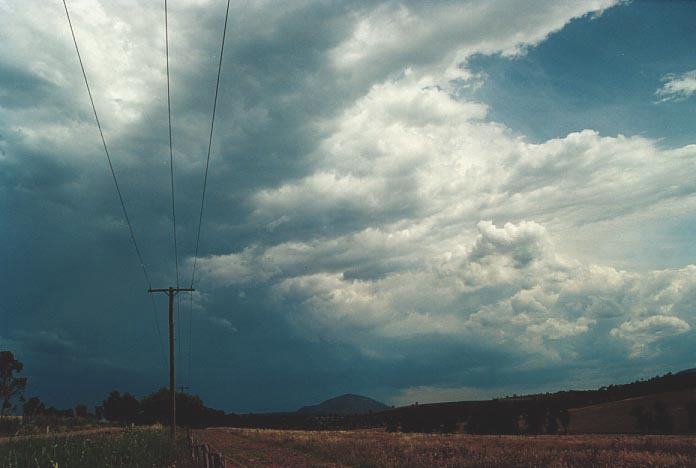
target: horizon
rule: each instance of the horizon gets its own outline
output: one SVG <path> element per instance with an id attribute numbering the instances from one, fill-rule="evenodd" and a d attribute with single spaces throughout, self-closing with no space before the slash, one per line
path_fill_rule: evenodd
<path id="1" fill-rule="evenodd" d="M 163 6 L 142 0 L 127 3 L 74 0 L 70 14 L 116 174 L 153 287 L 187 286 L 197 257 L 196 292 L 176 302 L 177 381 L 211 407 L 234 413 L 293 411 L 342 394 L 366 395 L 388 405 L 471 400 L 572 389 L 583 390 L 694 368 L 696 285 L 696 186 L 689 175 L 696 159 L 696 28 L 696 3 L 604 0 L 547 2 L 494 0 L 486 2 L 295 2 L 279 5 L 233 3 L 225 43 L 199 254 L 195 248 L 225 1 L 172 2 L 169 11 L 172 128 L 178 256 L 173 254 Z M 61 3 L 0 2 L 0 143 L 0 259 L 6 300 L 0 307 L 0 349 L 13 351 L 28 379 L 27 393 L 59 408 L 98 404 L 114 389 L 141 397 L 167 385 L 166 300 L 155 295 L 153 308 L 109 172 Z"/>

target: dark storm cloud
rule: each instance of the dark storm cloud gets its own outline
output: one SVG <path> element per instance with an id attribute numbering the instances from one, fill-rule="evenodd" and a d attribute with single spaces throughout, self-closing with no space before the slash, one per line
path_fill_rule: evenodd
<path id="1" fill-rule="evenodd" d="M 648 187 L 641 206 L 648 211 L 663 197 L 650 197 L 666 181 L 678 183 L 685 172 L 669 162 L 652 171 L 628 155 L 659 153 L 646 139 L 604 139 L 589 131 L 533 147 L 487 119 L 485 104 L 454 99 L 453 83 L 469 82 L 466 58 L 475 53 L 515 55 L 540 42 L 575 17 L 610 6 L 611 1 L 561 2 L 554 7 L 524 0 L 513 10 L 506 1 L 479 3 L 303 2 L 234 4 L 226 44 L 203 231 L 200 291 L 193 297 L 191 372 L 188 366 L 188 296 L 181 296 L 179 379 L 212 405 L 235 411 L 287 410 L 343 392 L 368 393 L 388 401 L 415 388 L 475 388 L 487 395 L 511 388 L 547 388 L 573 380 L 575 370 L 603 384 L 593 370 L 607 350 L 640 368 L 682 362 L 688 351 L 690 286 L 674 298 L 668 293 L 680 282 L 691 286 L 691 270 L 665 271 L 642 276 L 559 258 L 544 226 L 523 220 L 528 212 L 560 230 L 595 213 L 592 196 L 610 202 L 618 198 L 603 181 L 622 168 L 636 169 L 635 184 Z M 144 394 L 164 384 L 166 365 L 157 328 L 165 334 L 165 302 L 160 296 L 152 310 L 109 174 L 60 6 L 27 1 L 24 8 L 0 1 L 0 37 L 14 45 L 0 51 L 0 257 L 8 299 L 1 307 L 0 339 L 24 360 L 32 389 L 57 405 L 99 401 L 112 388 Z M 154 287 L 173 284 L 162 11 L 148 2 L 119 3 L 69 2 L 114 165 Z M 188 283 L 195 238 L 222 23 L 222 2 L 205 1 L 171 7 L 172 102 L 178 235 L 183 284 Z M 594 181 L 574 210 L 565 210 L 582 180 Z M 569 170 L 556 171 L 557 154 L 569 154 Z M 668 359 L 658 355 L 668 343 L 681 351 Z M 624 213 L 630 197 L 621 197 L 615 213 Z M 610 154 L 606 170 L 597 163 L 598 155 Z M 34 20 L 41 10 L 46 26 Z"/>

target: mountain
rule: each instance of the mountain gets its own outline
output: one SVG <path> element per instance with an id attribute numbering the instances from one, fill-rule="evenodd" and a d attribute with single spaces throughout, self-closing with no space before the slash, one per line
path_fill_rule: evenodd
<path id="1" fill-rule="evenodd" d="M 317 405 L 305 406 L 299 409 L 296 413 L 307 415 L 321 416 L 322 415 L 343 415 L 366 414 L 372 412 L 377 412 L 389 409 L 389 406 L 368 397 L 352 394 L 346 394 L 325 401 Z"/>

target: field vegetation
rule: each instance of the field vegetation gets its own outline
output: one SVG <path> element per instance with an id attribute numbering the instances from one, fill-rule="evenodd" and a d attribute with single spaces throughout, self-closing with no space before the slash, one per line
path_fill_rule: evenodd
<path id="1" fill-rule="evenodd" d="M 35 467 L 40 468 L 69 467 L 73 468 L 116 467 L 152 467 L 186 466 L 188 451 L 185 436 L 181 435 L 174 446 L 170 441 L 168 431 L 161 428 L 143 428 L 115 429 L 109 432 L 96 432 L 92 434 L 57 434 L 50 436 L 30 436 L 11 438 L 0 443 L 0 466 L 7 468 L 18 468 Z"/>
<path id="2" fill-rule="evenodd" d="M 696 438 L 690 436 L 580 435 L 556 436 L 493 436 L 458 434 L 408 434 L 369 430 L 355 431 L 302 431 L 213 428 L 196 432 L 196 437 L 226 454 L 236 465 L 257 466 L 314 466 L 318 465 L 380 467 L 467 467 L 471 466 L 572 467 L 627 467 L 664 466 L 679 467 L 696 465 Z"/>

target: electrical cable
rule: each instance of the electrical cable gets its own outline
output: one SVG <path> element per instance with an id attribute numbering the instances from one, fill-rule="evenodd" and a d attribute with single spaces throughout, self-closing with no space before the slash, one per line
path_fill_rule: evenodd
<path id="1" fill-rule="evenodd" d="M 195 250 L 190 287 L 193 288 L 194 283 L 199 250 L 202 221 L 203 217 L 210 161 L 213 135 L 216 112 L 221 72 L 226 34 L 229 14 L 230 0 L 227 0 L 227 5 L 224 24 L 218 70 L 213 108 L 212 113 L 207 155 L 202 194 Z"/>
<path id="2" fill-rule="evenodd" d="M 175 198 L 174 171 L 173 146 L 172 139 L 171 97 L 170 88 L 169 46 L 168 43 L 168 15 L 167 0 L 164 0 L 165 20 L 165 40 L 166 62 L 167 90 L 167 99 L 169 142 L 170 168 L 170 182 L 171 190 L 172 212 L 173 234 L 174 251 L 176 275 L 176 287 L 179 288 L 179 272 L 178 257 L 177 236 L 176 221 Z"/>
<path id="3" fill-rule="evenodd" d="M 230 0 L 227 1 L 218 67 L 214 99 L 209 136 L 206 161 L 201 200 L 198 225 L 196 238 L 195 251 L 191 277 L 190 288 L 194 287 L 195 276 L 199 252 L 201 232 L 209 171 L 216 113 L 218 99 L 222 65 L 224 54 L 224 50 L 230 7 Z M 192 318 L 193 300 L 191 291 L 189 305 L 189 340 L 188 385 L 191 385 L 192 352 L 191 348 L 192 344 Z"/>
<path id="4" fill-rule="evenodd" d="M 107 146 L 92 94 L 87 76 L 78 45 L 73 25 L 70 16 L 66 0 L 62 0 L 74 45 L 87 91 L 106 157 L 110 171 L 122 210 L 125 219 L 127 224 L 131 240 L 134 246 L 135 251 L 149 289 L 152 288 L 151 280 L 136 239 L 134 231 L 128 213 Z M 155 326 L 160 344 L 160 352 L 163 358 L 166 368 L 166 358 L 164 355 L 164 346 L 158 320 L 156 314 L 156 307 L 154 299 L 150 294 Z"/>
<path id="5" fill-rule="evenodd" d="M 66 2 L 66 0 L 62 0 L 65 9 L 66 15 L 77 54 L 82 73 L 89 97 L 95 119 L 100 135 L 107 160 L 123 213 L 125 219 L 127 224 L 132 242 L 149 288 L 151 288 L 151 282 L 144 261 L 137 243 L 135 235 L 126 207 L 117 179 L 116 175 L 107 146 L 92 95 L 88 80 L 79 49 L 71 20 Z"/>

